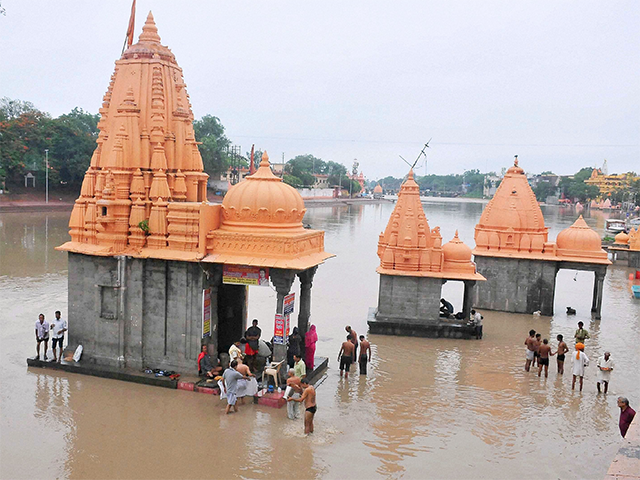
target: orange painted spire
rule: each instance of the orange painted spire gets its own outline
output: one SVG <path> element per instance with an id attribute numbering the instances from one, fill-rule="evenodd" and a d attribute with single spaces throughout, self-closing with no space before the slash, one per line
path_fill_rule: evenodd
<path id="1" fill-rule="evenodd" d="M 139 42 L 157 43 L 160 44 L 161 40 L 160 36 L 158 34 L 157 26 L 156 26 L 152 12 L 150 11 L 148 15 L 142 30 L 143 30 L 139 38 Z"/>

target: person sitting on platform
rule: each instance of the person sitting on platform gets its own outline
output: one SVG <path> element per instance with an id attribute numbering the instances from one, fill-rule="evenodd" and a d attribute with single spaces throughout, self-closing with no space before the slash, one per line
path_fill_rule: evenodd
<path id="1" fill-rule="evenodd" d="M 440 308 L 441 316 L 448 318 L 449 316 L 454 314 L 454 308 L 452 304 L 443 298 L 442 297 L 440 301 L 442 305 Z"/>
<path id="2" fill-rule="evenodd" d="M 206 376 L 212 378 L 222 374 L 223 370 L 222 365 L 221 367 L 218 360 L 216 366 L 213 365 L 210 355 L 208 353 L 208 348 L 206 344 L 202 346 L 202 350 L 198 357 L 198 367 L 199 375 Z"/>
<path id="3" fill-rule="evenodd" d="M 244 354 L 243 351 L 243 347 L 247 344 L 244 337 L 230 346 L 228 353 L 229 353 L 230 361 L 236 360 L 239 358 L 243 358 Z"/>

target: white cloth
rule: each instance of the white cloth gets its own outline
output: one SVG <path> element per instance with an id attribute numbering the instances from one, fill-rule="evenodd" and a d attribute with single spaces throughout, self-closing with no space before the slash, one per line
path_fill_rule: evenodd
<path id="1" fill-rule="evenodd" d="M 585 353 L 581 351 L 578 360 L 576 357 L 577 351 L 572 353 L 573 364 L 572 371 L 572 375 L 583 377 L 585 372 L 585 367 L 589 365 L 589 359 Z"/>
<path id="2" fill-rule="evenodd" d="M 287 401 L 287 414 L 288 418 L 293 420 L 300 418 L 300 403 L 293 401 Z M 294 393 L 291 398 L 299 399 L 302 397 L 299 393 Z"/>
<path id="3" fill-rule="evenodd" d="M 222 400 L 226 400 L 226 394 L 222 380 L 220 380 L 217 382 L 220 389 L 220 399 Z"/>
<path id="4" fill-rule="evenodd" d="M 49 334 L 49 324 L 45 319 L 41 324 L 39 320 L 38 319 L 35 323 L 35 328 L 37 332 L 37 335 L 39 339 L 43 339 L 48 338 Z"/>
<path id="5" fill-rule="evenodd" d="M 600 367 L 614 369 L 614 363 L 610 356 L 608 360 L 604 360 L 604 355 L 597 360 L 597 367 Z M 603 371 L 598 368 L 598 381 L 609 382 L 611 373 L 611 370 Z"/>
<path id="6" fill-rule="evenodd" d="M 526 352 L 526 359 L 532 361 L 534 358 L 534 351 L 530 350 L 527 347 Z"/>
<path id="7" fill-rule="evenodd" d="M 64 332 L 60 331 L 67 328 L 67 323 L 64 319 L 60 318 L 59 320 L 55 319 L 51 322 L 50 326 L 51 336 L 53 338 L 60 338 L 64 337 Z"/>
<path id="8" fill-rule="evenodd" d="M 258 390 L 258 386 L 257 381 L 255 377 L 251 377 L 247 380 L 243 379 L 238 380 L 238 384 L 237 397 L 239 398 L 247 396 L 252 396 L 256 395 Z"/>
<path id="9" fill-rule="evenodd" d="M 477 311 L 474 315 L 474 322 L 476 326 L 482 326 L 482 315 L 478 312 Z"/>
<path id="10" fill-rule="evenodd" d="M 230 361 L 236 360 L 240 355 L 241 358 L 242 354 L 242 350 L 234 344 L 232 344 L 228 352 L 230 357 Z"/>

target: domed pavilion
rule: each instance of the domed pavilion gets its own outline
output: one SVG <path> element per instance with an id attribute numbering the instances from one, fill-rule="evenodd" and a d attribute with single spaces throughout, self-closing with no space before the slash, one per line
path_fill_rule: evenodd
<path id="1" fill-rule="evenodd" d="M 640 228 L 631 228 L 628 233 L 622 232 L 618 233 L 615 237 L 613 245 L 608 248 L 609 252 L 612 253 L 614 261 L 622 260 L 626 260 L 628 267 L 637 269 L 640 268 Z"/>
<path id="2" fill-rule="evenodd" d="M 475 338 L 475 330 L 467 327 L 471 306 L 472 292 L 476 282 L 486 280 L 483 276 L 477 273 L 475 265 L 471 260 L 472 250 L 459 239 L 457 232 L 451 241 L 443 245 L 439 227 L 430 228 L 420 200 L 419 188 L 411 171 L 401 187 L 396 205 L 384 232 L 380 234 L 377 251 L 381 265 L 376 269 L 380 276 L 378 306 L 371 314 L 368 322 L 371 333 L 434 337 Z M 442 285 L 449 280 L 464 281 L 464 295 L 461 319 L 453 320 L 439 316 Z"/>
<path id="3" fill-rule="evenodd" d="M 58 248 L 68 252 L 69 270 L 68 291 L 69 349 L 84 346 L 83 362 L 138 369 L 147 366 L 193 372 L 202 344 L 208 344 L 210 353 L 226 352 L 232 343 L 240 339 L 246 328 L 248 285 L 276 286 L 277 304 L 274 313 L 284 314 L 284 300 L 297 277 L 301 282 L 298 325 L 303 335 L 307 331 L 312 283 L 317 266 L 333 255 L 324 252 L 324 232 L 304 228 L 305 205 L 299 193 L 272 173 L 266 152 L 256 173 L 231 188 L 221 204 L 209 204 L 206 197 L 207 179 L 193 130 L 193 115 L 182 72 L 169 48 L 162 45 L 153 17 L 150 12 L 137 43 L 128 47 L 116 64 L 101 109 L 97 144 L 69 222 L 71 240 Z M 286 358 L 285 333 L 276 331 L 275 360 Z"/>
<path id="4" fill-rule="evenodd" d="M 580 216 L 572 226 L 560 232 L 555 243 L 549 241 L 547 228 L 538 202 L 516 157 L 514 165 L 508 169 L 494 196 L 486 206 L 475 229 L 476 248 L 472 251 L 479 272 L 489 280 L 475 290 L 474 305 L 481 309 L 496 310 L 520 313 L 532 313 L 539 310 L 543 315 L 553 315 L 556 277 L 559 268 L 593 271 L 595 275 L 592 308 L 596 318 L 600 318 L 603 284 L 607 266 L 611 263 L 602 247 L 600 237 Z"/>

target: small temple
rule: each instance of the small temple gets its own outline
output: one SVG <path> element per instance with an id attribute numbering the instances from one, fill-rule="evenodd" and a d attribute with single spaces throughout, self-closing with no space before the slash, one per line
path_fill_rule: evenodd
<path id="1" fill-rule="evenodd" d="M 616 260 L 627 260 L 628 267 L 633 268 L 640 269 L 640 228 L 631 228 L 627 234 L 623 231 L 615 236 L 613 245 L 609 247 L 609 252 L 611 252 Z"/>
<path id="2" fill-rule="evenodd" d="M 439 227 L 430 228 L 420 198 L 418 185 L 411 170 L 398 195 L 398 199 L 385 231 L 380 234 L 377 253 L 381 264 L 376 270 L 380 275 L 378 306 L 368 321 L 371 333 L 416 336 L 468 338 L 475 337 L 475 331 L 467 326 L 471 308 L 472 292 L 477 281 L 485 281 L 484 277 L 476 272 L 476 268 L 471 259 L 472 250 L 460 240 L 457 232 L 451 241 L 443 245 Z M 461 318 L 454 319 L 440 317 L 440 304 L 442 285 L 449 280 L 464 281 L 464 294 Z"/>
<path id="3" fill-rule="evenodd" d="M 278 301 L 273 314 L 284 314 L 283 303 L 297 277 L 301 282 L 298 323 L 302 335 L 308 330 L 312 283 L 317 266 L 333 255 L 324 251 L 324 231 L 305 229 L 302 222 L 306 209 L 300 194 L 273 174 L 266 151 L 257 171 L 230 189 L 221 205 L 207 203 L 207 179 L 193 129 L 193 115 L 182 72 L 169 48 L 162 46 L 153 17 L 150 12 L 137 43 L 129 47 L 118 60 L 102 105 L 97 144 L 69 221 L 71 240 L 57 249 L 69 252 L 68 318 L 73 327 L 69 335 L 69 349 L 84 345 L 83 362 L 131 368 L 150 366 L 193 371 L 202 344 L 208 344 L 210 353 L 226 352 L 232 343 L 240 339 L 246 328 L 248 284 L 274 285 Z M 274 360 L 286 359 L 286 341 L 274 347 Z"/>
<path id="4" fill-rule="evenodd" d="M 489 279 L 475 290 L 474 305 L 480 309 L 497 310 L 520 313 L 531 313 L 539 311 L 544 315 L 553 315 L 556 275 L 560 268 L 593 271 L 595 275 L 592 308 L 596 318 L 600 318 L 603 284 L 607 268 L 611 263 L 602 247 L 600 236 L 590 228 L 581 216 L 568 228 L 559 233 L 555 243 L 549 241 L 543 215 L 534 193 L 516 156 L 513 166 L 508 169 L 494 196 L 486 206 L 475 229 L 476 248 L 472 251 L 479 272 Z"/>

